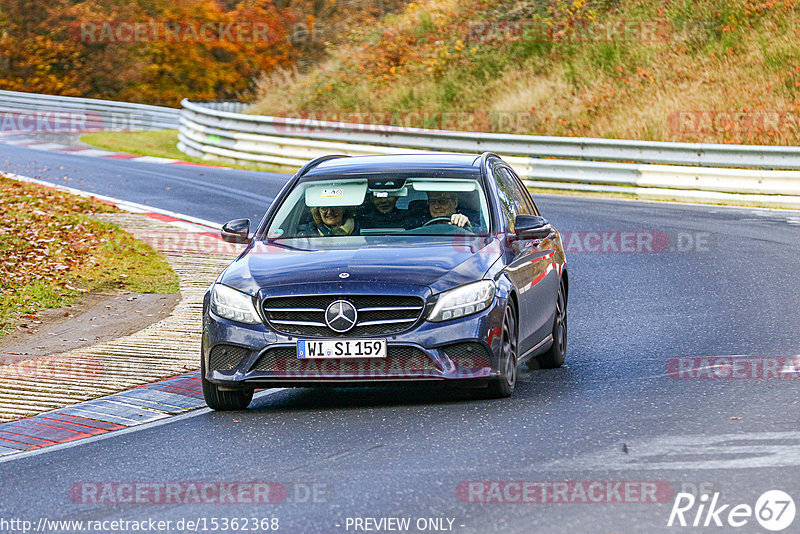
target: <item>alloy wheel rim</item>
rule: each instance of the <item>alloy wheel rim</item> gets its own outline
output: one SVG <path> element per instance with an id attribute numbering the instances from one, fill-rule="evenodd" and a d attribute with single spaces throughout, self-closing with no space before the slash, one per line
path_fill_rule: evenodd
<path id="1" fill-rule="evenodd" d="M 557 337 L 556 342 L 558 348 L 561 354 L 565 353 L 566 337 L 566 312 L 563 294 L 563 290 L 559 289 L 557 301 L 556 326 L 555 333 Z"/>
<path id="2" fill-rule="evenodd" d="M 505 378 L 508 385 L 512 388 L 515 384 L 516 378 L 516 343 L 512 333 L 513 329 L 511 325 L 512 319 L 509 311 L 507 311 L 504 321 L 503 330 L 504 338 L 503 345 Z"/>

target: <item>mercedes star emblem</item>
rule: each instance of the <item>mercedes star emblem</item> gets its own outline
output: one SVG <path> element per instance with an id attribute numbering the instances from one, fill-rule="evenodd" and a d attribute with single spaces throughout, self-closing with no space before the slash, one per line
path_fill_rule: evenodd
<path id="1" fill-rule="evenodd" d="M 344 300 L 337 300 L 330 304 L 326 310 L 325 315 L 326 322 L 330 329 L 338 333 L 343 333 L 348 331 L 356 325 L 357 321 L 357 311 L 354 305 L 348 301 Z"/>

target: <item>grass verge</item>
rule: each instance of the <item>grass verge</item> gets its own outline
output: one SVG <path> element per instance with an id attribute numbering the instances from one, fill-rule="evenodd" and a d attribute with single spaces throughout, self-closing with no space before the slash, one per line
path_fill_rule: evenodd
<path id="1" fill-rule="evenodd" d="M 0 255 L 2 262 L 0 273 L 0 338 L 19 325 L 22 319 L 35 321 L 39 311 L 64 305 L 75 301 L 82 293 L 102 291 L 173 294 L 179 291 L 178 278 L 162 255 L 113 224 L 92 219 L 90 214 L 117 211 L 113 206 L 35 185 L 22 183 L 0 175 L 0 203 L 3 207 L 0 229 Z"/>
<path id="2" fill-rule="evenodd" d="M 205 160 L 186 155 L 177 148 L 178 136 L 178 130 L 159 130 L 155 131 L 148 131 L 98 132 L 83 134 L 80 139 L 84 143 L 107 150 L 126 153 L 141 156 L 148 156 L 175 159 L 199 164 L 266 172 L 286 172 L 275 167 L 236 163 L 226 160 Z"/>

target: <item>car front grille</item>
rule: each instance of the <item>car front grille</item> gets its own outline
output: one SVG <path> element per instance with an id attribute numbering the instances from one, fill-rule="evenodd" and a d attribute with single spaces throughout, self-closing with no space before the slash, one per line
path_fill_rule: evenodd
<path id="1" fill-rule="evenodd" d="M 473 369 L 477 369 L 491 366 L 491 364 L 488 351 L 484 345 L 474 342 L 467 342 L 463 343 L 459 343 L 443 347 L 445 354 L 451 359 L 458 369 L 464 370 Z"/>
<path id="2" fill-rule="evenodd" d="M 280 332 L 291 335 L 314 337 L 363 337 L 395 334 L 408 330 L 418 321 L 424 310 L 424 302 L 422 298 L 409 296 L 343 295 L 317 295 L 313 296 L 282 297 L 268 298 L 263 301 L 262 308 L 271 327 Z M 356 307 L 358 315 L 357 324 L 347 332 L 339 333 L 328 327 L 325 321 L 325 311 L 332 302 L 345 299 Z"/>
<path id="3" fill-rule="evenodd" d="M 210 370 L 228 371 L 233 369 L 238 366 L 242 359 L 246 357 L 249 351 L 245 348 L 232 345 L 220 344 L 213 347 L 210 353 Z"/>
<path id="4" fill-rule="evenodd" d="M 415 347 L 388 345 L 386 358 L 338 358 L 316 359 L 298 359 L 296 347 L 277 347 L 266 351 L 253 367 L 254 371 L 269 372 L 281 377 L 306 378 L 331 378 L 344 377 L 353 378 L 398 377 L 398 378 L 423 376 L 437 370 L 435 364 L 425 352 Z"/>

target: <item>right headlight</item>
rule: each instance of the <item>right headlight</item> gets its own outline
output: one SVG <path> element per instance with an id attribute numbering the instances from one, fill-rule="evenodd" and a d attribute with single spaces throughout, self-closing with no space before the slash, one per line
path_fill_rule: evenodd
<path id="1" fill-rule="evenodd" d="M 487 308 L 495 298 L 495 285 L 493 281 L 484 280 L 472 283 L 441 293 L 433 309 L 428 316 L 428 321 L 439 322 L 462 317 L 477 313 Z"/>
<path id="2" fill-rule="evenodd" d="M 253 304 L 253 297 L 227 286 L 217 283 L 215 283 L 212 289 L 210 303 L 211 310 L 217 315 L 231 320 L 247 324 L 257 324 L 262 322 L 257 313 Z"/>

